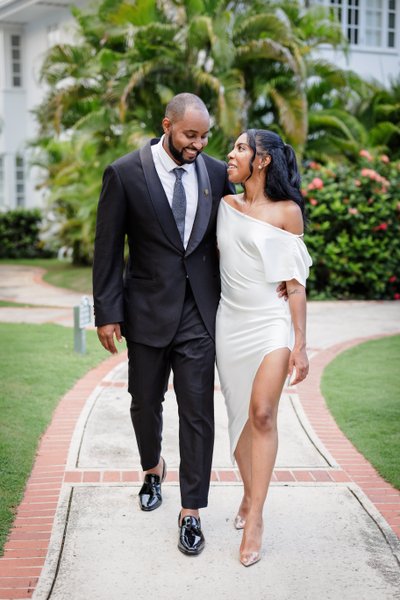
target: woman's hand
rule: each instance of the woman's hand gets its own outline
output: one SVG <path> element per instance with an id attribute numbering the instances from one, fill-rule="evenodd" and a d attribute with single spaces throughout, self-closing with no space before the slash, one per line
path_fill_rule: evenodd
<path id="1" fill-rule="evenodd" d="M 278 297 L 283 297 L 286 302 L 288 299 L 288 295 L 287 286 L 285 281 L 283 281 L 277 286 L 276 291 L 278 295 Z"/>
<path id="2" fill-rule="evenodd" d="M 299 348 L 295 347 L 291 353 L 289 359 L 288 376 L 289 374 L 289 385 L 291 386 L 301 382 L 306 378 L 309 371 L 309 363 L 305 347 Z M 292 382 L 290 379 L 292 376 L 295 370 L 295 377 Z"/>

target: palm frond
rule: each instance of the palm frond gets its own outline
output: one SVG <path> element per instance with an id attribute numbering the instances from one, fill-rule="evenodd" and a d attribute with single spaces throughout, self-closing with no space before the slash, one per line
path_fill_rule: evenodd
<path id="1" fill-rule="evenodd" d="M 237 24 L 233 33 L 233 40 L 235 44 L 246 44 L 246 42 L 262 38 L 271 38 L 275 40 L 279 40 L 282 44 L 287 44 L 291 41 L 292 37 L 290 29 L 285 21 L 276 13 L 266 11 L 260 14 L 252 15 L 237 20 Z"/>
<path id="2" fill-rule="evenodd" d="M 277 108 L 281 126 L 285 133 L 284 137 L 286 141 L 292 145 L 299 154 L 303 151 L 307 135 L 308 124 L 307 121 L 307 105 L 306 98 L 294 93 L 282 95 L 276 88 L 270 88 L 268 91 L 270 97 Z"/>
<path id="3" fill-rule="evenodd" d="M 133 3 L 127 2 L 125 1 L 120 3 L 116 10 L 114 0 L 111 0 L 110 10 L 104 11 L 103 9 L 103 16 L 110 22 L 119 25 L 125 25 L 129 23 L 136 27 L 141 27 L 158 20 L 157 19 L 160 15 L 156 0 L 137 0 Z M 104 2 L 102 7 L 106 6 Z"/>
<path id="4" fill-rule="evenodd" d="M 381 145 L 386 146 L 388 145 L 392 137 L 400 135 L 400 125 L 386 121 L 385 122 L 381 122 L 374 126 L 369 132 L 369 138 L 372 145 L 375 146 Z"/>
<path id="5" fill-rule="evenodd" d="M 319 112 L 310 112 L 309 117 L 309 130 L 311 134 L 318 130 L 334 130 L 338 134 L 340 133 L 345 139 L 355 141 L 355 139 L 350 129 L 342 120 L 339 115 L 330 114 L 325 111 Z"/>
<path id="6" fill-rule="evenodd" d="M 298 75 L 299 70 L 297 64 L 288 48 L 287 48 L 281 44 L 270 39 L 264 39 L 260 40 L 253 40 L 237 48 L 236 53 L 239 63 L 250 62 L 248 61 L 266 59 L 278 62 L 288 66 L 294 74 Z"/>

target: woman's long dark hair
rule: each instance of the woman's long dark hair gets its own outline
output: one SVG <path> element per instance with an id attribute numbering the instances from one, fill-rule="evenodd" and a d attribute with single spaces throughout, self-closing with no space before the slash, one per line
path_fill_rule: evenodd
<path id="1" fill-rule="evenodd" d="M 253 173 L 253 162 L 256 156 L 270 156 L 271 161 L 267 167 L 267 173 L 265 187 L 265 195 L 270 199 L 276 201 L 292 199 L 300 208 L 305 222 L 305 203 L 300 190 L 301 178 L 298 169 L 296 157 L 293 148 L 289 145 L 284 143 L 280 136 L 272 131 L 259 129 L 250 129 L 246 131 L 248 144 L 253 151 L 253 156 L 250 162 L 250 172 Z M 243 185 L 245 189 L 245 181 Z"/>

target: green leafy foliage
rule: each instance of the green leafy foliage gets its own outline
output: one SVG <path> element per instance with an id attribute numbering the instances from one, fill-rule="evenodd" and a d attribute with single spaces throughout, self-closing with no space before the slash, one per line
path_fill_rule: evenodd
<path id="1" fill-rule="evenodd" d="M 400 299 L 400 246 L 398 242 L 400 231 L 400 161 L 391 161 L 385 154 L 374 158 L 368 151 L 361 151 L 358 163 L 329 164 L 324 166 L 314 162 L 309 163 L 303 177 L 303 188 L 309 220 L 305 238 L 314 263 L 310 273 L 308 288 L 310 298 Z"/>
<path id="2" fill-rule="evenodd" d="M 41 134 L 35 142 L 36 153 L 34 162 L 48 172 L 42 186 L 50 190 L 49 202 L 60 223 L 58 235 L 62 244 L 73 248 L 74 263 L 91 263 L 96 209 L 103 171 L 106 165 L 161 133 L 161 123 L 167 102 L 177 93 L 187 91 L 200 95 L 209 109 L 213 124 L 208 152 L 220 158 L 225 157 L 235 137 L 248 126 L 265 127 L 267 122 L 276 122 L 278 131 L 302 154 L 307 138 L 307 65 L 316 42 L 336 45 L 341 42 L 340 28 L 328 18 L 329 12 L 320 7 L 305 10 L 300 2 L 288 2 L 213 0 L 185 0 L 174 2 L 105 0 L 87 11 L 73 10 L 79 37 L 74 44 L 60 44 L 49 50 L 42 67 L 42 78 L 49 92 L 36 112 Z M 305 43 L 311 22 L 322 19 L 311 42 Z"/>
<path id="3" fill-rule="evenodd" d="M 326 164 L 330 161 L 354 163 L 361 148 L 367 148 L 399 157 L 400 82 L 394 82 L 390 90 L 384 90 L 375 82 L 365 82 L 352 72 L 343 70 L 319 57 L 316 48 L 322 44 L 346 51 L 346 40 L 328 8 L 314 5 L 308 8 L 298 0 L 181 0 L 162 2 L 151 0 L 104 0 L 86 11 L 73 9 L 79 36 L 75 44 L 61 44 L 49 50 L 42 68 L 42 79 L 47 84 L 48 94 L 36 111 L 40 134 L 34 145 L 36 149 L 35 163 L 48 173 L 42 184 L 48 190 L 51 207 L 60 224 L 57 234 L 61 244 L 73 248 L 74 263 L 90 264 L 92 259 L 96 210 L 104 167 L 118 157 L 143 145 L 148 139 L 159 135 L 166 105 L 175 93 L 186 91 L 200 95 L 210 111 L 212 123 L 208 153 L 224 160 L 236 136 L 247 127 L 273 129 L 294 147 L 300 161 L 305 157 Z"/>
<path id="4" fill-rule="evenodd" d="M 16 209 L 4 213 L 0 213 L 0 258 L 29 258 L 50 256 L 40 238 L 42 215 L 40 209 Z"/>

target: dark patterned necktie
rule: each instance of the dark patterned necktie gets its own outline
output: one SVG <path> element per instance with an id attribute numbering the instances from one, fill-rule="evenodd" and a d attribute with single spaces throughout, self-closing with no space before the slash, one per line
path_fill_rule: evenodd
<path id="1" fill-rule="evenodd" d="M 185 219 L 186 211 L 186 196 L 184 188 L 182 181 L 182 177 L 185 171 L 184 169 L 180 168 L 174 168 L 173 171 L 176 179 L 173 192 L 172 205 L 172 210 L 176 223 L 179 232 L 183 243 L 184 240 Z"/>

